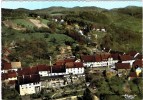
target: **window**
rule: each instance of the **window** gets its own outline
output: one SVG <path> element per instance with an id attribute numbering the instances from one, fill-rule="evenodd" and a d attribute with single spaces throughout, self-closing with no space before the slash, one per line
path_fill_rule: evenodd
<path id="1" fill-rule="evenodd" d="M 36 86 L 35 89 L 36 93 L 40 92 L 40 86 Z"/>

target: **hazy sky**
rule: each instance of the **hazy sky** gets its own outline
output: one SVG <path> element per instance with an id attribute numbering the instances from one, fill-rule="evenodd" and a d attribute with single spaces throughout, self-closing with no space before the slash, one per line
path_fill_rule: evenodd
<path id="1" fill-rule="evenodd" d="M 47 8 L 53 6 L 57 6 L 70 7 L 81 6 L 79 7 L 88 6 L 94 6 L 102 8 L 110 9 L 115 8 L 119 8 L 129 6 L 138 6 L 142 7 L 142 2 L 140 1 L 113 1 L 115 0 L 109 1 L 89 1 L 91 0 L 85 1 L 80 0 L 76 1 L 67 1 L 61 0 L 63 1 L 11 1 L 5 2 L 7 1 L 2 1 L 2 8 L 9 8 L 13 9 L 18 8 L 23 8 L 32 9 L 30 10 L 36 9 Z"/>

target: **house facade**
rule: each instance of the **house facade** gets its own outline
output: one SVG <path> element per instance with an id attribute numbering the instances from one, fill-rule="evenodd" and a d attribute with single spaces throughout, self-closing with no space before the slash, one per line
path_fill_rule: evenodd
<path id="1" fill-rule="evenodd" d="M 122 63 L 130 63 L 130 66 L 132 66 L 134 61 L 135 61 L 133 57 L 130 55 L 124 54 L 126 55 L 120 55 L 119 58 Z"/>
<path id="2" fill-rule="evenodd" d="M 45 78 L 47 79 L 42 79 L 41 82 L 41 88 L 57 88 L 62 87 L 67 85 L 66 82 L 65 77 L 62 75 L 58 76 L 56 76 L 46 77 L 48 78 L 44 77 Z"/>
<path id="3" fill-rule="evenodd" d="M 114 60 L 110 54 L 106 53 L 105 54 L 101 54 L 91 55 L 85 55 L 81 57 L 81 59 L 85 67 L 102 67 L 109 66 L 107 67 L 111 66 L 115 66 L 115 63 L 119 62 L 117 61 L 119 60 Z"/>
<path id="4" fill-rule="evenodd" d="M 16 88 L 21 96 L 30 94 L 39 93 L 41 91 L 41 87 L 40 76 L 41 75 L 35 74 L 31 75 L 26 75 L 18 76 L 17 85 L 16 83 Z"/>
<path id="5" fill-rule="evenodd" d="M 123 76 L 124 74 L 126 77 L 129 73 L 131 68 L 130 63 L 116 63 L 115 65 L 115 69 L 116 69 L 119 77 Z"/>
<path id="6" fill-rule="evenodd" d="M 84 74 L 84 67 L 82 62 L 69 62 L 65 64 L 66 68 L 66 75 L 72 74 L 75 75 L 76 73 L 76 75 L 80 74 Z"/>
<path id="7" fill-rule="evenodd" d="M 39 93 L 41 90 L 41 82 L 36 82 L 38 83 L 31 83 L 20 85 L 19 86 L 20 94 L 21 96 L 30 94 Z"/>

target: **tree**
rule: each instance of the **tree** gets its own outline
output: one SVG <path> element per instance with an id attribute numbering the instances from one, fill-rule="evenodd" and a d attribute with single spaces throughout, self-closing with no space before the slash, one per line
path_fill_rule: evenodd
<path id="1" fill-rule="evenodd" d="M 116 94 L 123 94 L 124 93 L 123 86 L 123 85 L 125 81 L 123 78 L 120 78 L 116 76 L 114 76 L 108 80 L 109 84 L 111 88 L 111 91 Z"/>
<path id="2" fill-rule="evenodd" d="M 141 96 L 143 95 L 142 92 L 142 85 L 143 83 L 142 79 L 138 78 L 137 78 L 133 80 L 133 82 L 136 86 L 137 85 L 140 97 Z"/>
<path id="3" fill-rule="evenodd" d="M 83 95 L 83 100 L 93 100 L 93 96 L 94 96 L 88 88 L 86 88 Z"/>
<path id="4" fill-rule="evenodd" d="M 50 22 L 52 23 L 47 23 L 47 25 L 51 30 L 52 32 L 56 31 L 56 25 L 58 25 L 54 22 Z"/>

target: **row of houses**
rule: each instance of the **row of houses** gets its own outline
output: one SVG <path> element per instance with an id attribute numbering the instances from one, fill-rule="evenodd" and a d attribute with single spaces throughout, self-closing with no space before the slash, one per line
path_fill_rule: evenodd
<path id="1" fill-rule="evenodd" d="M 100 53 L 102 54 L 89 55 L 85 55 L 81 56 L 81 61 L 83 62 L 84 66 L 89 67 L 98 67 L 109 66 L 113 68 L 115 68 L 115 63 L 129 63 L 131 67 L 135 61 L 139 59 L 142 59 L 142 55 L 138 53 L 136 53 L 133 55 L 128 54 L 112 53 Z"/>
<path id="2" fill-rule="evenodd" d="M 44 65 L 40 65 L 29 67 L 24 67 L 23 69 L 20 65 L 22 64 L 18 64 L 21 62 L 12 62 L 10 63 L 3 60 L 2 61 L 2 83 L 13 88 L 15 87 L 18 92 L 22 95 L 37 93 L 39 91 L 40 93 L 41 88 L 55 88 L 65 86 L 74 82 L 79 78 L 84 77 L 84 67 L 82 62 L 73 62 L 76 60 L 72 59 L 67 59 L 63 60 L 60 60 L 56 62 L 53 66 Z M 17 63 L 17 67 L 11 65 L 14 63 Z"/>
<path id="3" fill-rule="evenodd" d="M 99 53 L 101 54 L 89 55 L 83 55 L 82 54 L 81 59 L 76 60 L 75 58 L 70 58 L 56 61 L 52 66 L 44 65 L 39 65 L 28 67 L 26 67 L 22 68 L 21 63 L 22 62 L 9 62 L 3 59 L 2 62 L 2 70 L 1 68 L 2 76 L 2 83 L 13 88 L 15 87 L 18 92 L 22 95 L 37 93 L 43 88 L 56 88 L 65 86 L 72 83 L 72 84 L 81 78 L 83 78 L 85 77 L 84 73 L 85 71 L 85 67 L 90 67 L 92 68 L 109 66 L 107 67 L 117 70 L 119 75 L 122 73 L 124 73 L 128 74 L 129 70 L 133 67 L 137 68 L 136 72 L 140 73 L 139 68 L 142 68 L 142 55 L 135 53 L 124 54 L 116 53 Z M 134 75 L 132 72 L 130 76 Z M 137 75 L 139 75 L 140 74 L 135 74 Z"/>

